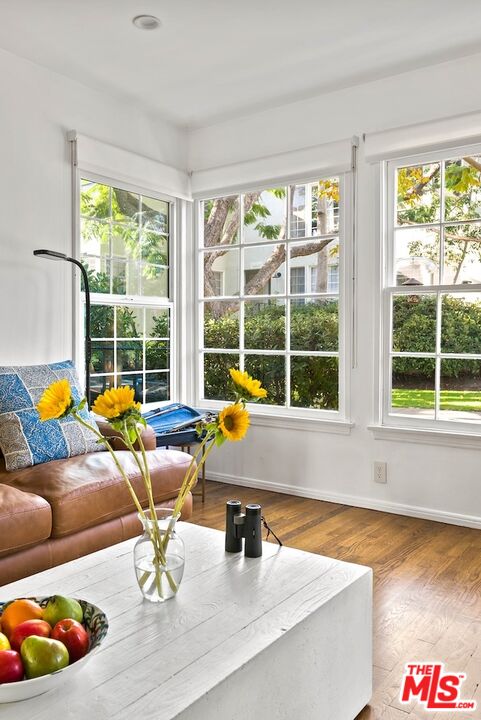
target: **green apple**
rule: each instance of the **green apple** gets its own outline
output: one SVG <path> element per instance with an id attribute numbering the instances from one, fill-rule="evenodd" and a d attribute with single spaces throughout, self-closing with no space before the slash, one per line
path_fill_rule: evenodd
<path id="1" fill-rule="evenodd" d="M 82 608 L 78 602 L 74 599 L 55 594 L 48 602 L 43 612 L 43 620 L 50 624 L 52 628 L 61 620 L 66 619 L 72 619 L 81 623 L 83 619 L 83 613 Z"/>
<path id="2" fill-rule="evenodd" d="M 66 647 L 62 642 L 52 639 L 32 635 L 26 638 L 22 643 L 20 651 L 24 667 L 26 678 L 30 679 L 49 674 L 64 668 L 69 664 L 69 655 Z"/>

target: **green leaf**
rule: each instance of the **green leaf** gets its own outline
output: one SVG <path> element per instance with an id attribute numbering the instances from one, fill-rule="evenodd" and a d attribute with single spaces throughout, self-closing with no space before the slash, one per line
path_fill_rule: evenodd
<path id="1" fill-rule="evenodd" d="M 220 430 L 216 433 L 215 439 L 215 443 L 217 447 L 221 447 L 226 440 L 226 438 L 225 437 Z"/>

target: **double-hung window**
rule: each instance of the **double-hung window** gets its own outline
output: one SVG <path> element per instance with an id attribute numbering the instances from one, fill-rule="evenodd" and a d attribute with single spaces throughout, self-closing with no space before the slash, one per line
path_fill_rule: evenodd
<path id="1" fill-rule="evenodd" d="M 174 326 L 170 261 L 171 255 L 170 248 L 173 223 L 174 202 L 171 198 L 155 197 L 135 192 L 84 176 L 80 182 L 80 258 L 88 270 L 92 306 L 91 311 L 92 345 L 91 372 L 91 400 L 110 387 L 129 385 L 135 389 L 135 399 L 143 404 L 171 399 L 172 391 L 172 331 Z"/>
<path id="2" fill-rule="evenodd" d="M 344 361 L 340 346 L 343 311 L 343 282 L 332 283 L 330 266 L 342 266 L 344 244 L 343 191 L 345 178 L 338 176 L 204 199 L 199 204 L 198 288 L 200 373 L 197 402 L 213 405 L 232 397 L 228 369 L 234 367 L 244 370 L 262 382 L 268 393 L 264 404 L 277 413 L 280 407 L 300 413 L 317 411 L 325 416 L 339 417 L 343 413 L 344 389 L 339 381 L 340 367 Z M 223 284 L 217 280 L 222 272 Z"/>
<path id="3" fill-rule="evenodd" d="M 481 149 L 465 147 L 451 152 L 435 153 L 387 163 L 386 252 L 384 294 L 384 396 L 383 411 L 385 424 L 414 425 L 448 430 L 481 427 Z"/>

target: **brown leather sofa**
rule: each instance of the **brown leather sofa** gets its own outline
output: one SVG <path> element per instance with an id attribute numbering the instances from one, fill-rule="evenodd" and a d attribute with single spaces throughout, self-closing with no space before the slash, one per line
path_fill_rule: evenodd
<path id="1" fill-rule="evenodd" d="M 63 460 L 57 460 L 16 471 L 7 472 L 0 452 L 0 586 L 138 535 L 142 529 L 128 490 L 109 453 L 104 450 Z M 182 483 L 185 471 L 191 459 L 188 454 L 174 450 L 156 449 L 154 432 L 149 427 L 142 435 L 147 452 L 156 505 L 172 507 Z M 120 464 L 127 473 L 143 505 L 147 504 L 146 497 L 138 468 L 130 452 L 122 449 L 121 440 L 113 441 Z M 192 512 L 192 496 L 188 497 L 181 516 L 187 520 Z M 112 429 L 107 424 L 98 423 L 102 433 L 112 437 Z"/>

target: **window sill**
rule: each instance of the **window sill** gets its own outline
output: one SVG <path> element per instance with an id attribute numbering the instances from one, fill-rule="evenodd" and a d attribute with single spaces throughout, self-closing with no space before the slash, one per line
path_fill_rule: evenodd
<path id="1" fill-rule="evenodd" d="M 390 440 L 400 442 L 404 442 L 464 448 L 469 448 L 481 450 L 481 435 L 473 433 L 469 433 L 418 428 L 411 428 L 396 426 L 370 425 L 367 427 L 373 434 L 375 439 L 382 440 Z"/>

